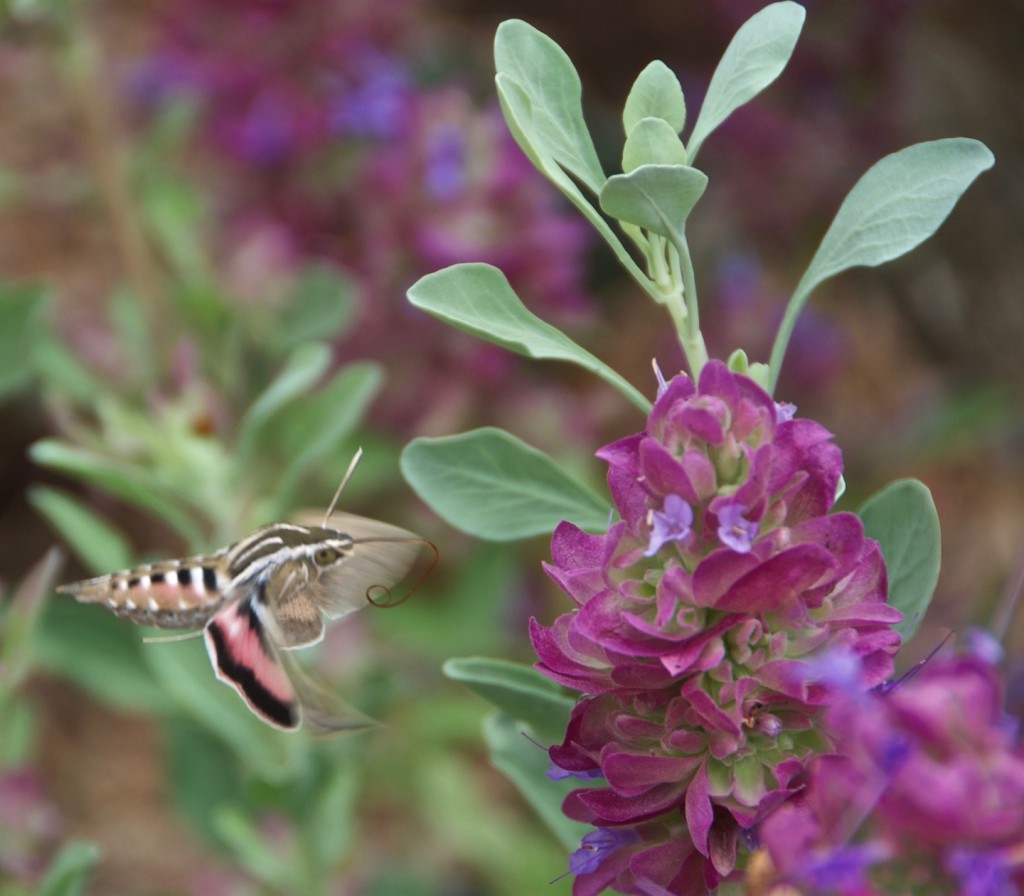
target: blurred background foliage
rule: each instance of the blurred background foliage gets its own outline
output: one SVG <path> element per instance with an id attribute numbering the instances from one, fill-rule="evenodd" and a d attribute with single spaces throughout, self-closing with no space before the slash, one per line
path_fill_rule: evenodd
<path id="1" fill-rule="evenodd" d="M 488 762 L 481 730 L 485 702 L 441 676 L 445 657 L 486 654 L 530 661 L 525 622 L 533 613 L 549 621 L 561 605 L 539 571 L 544 539 L 512 546 L 474 543 L 428 513 L 399 479 L 397 455 L 408 439 L 497 423 L 601 485 L 593 449 L 641 425 L 634 408 L 580 372 L 527 362 L 439 325 L 406 304 L 403 291 L 422 274 L 459 260 L 499 265 L 533 311 L 559 325 L 650 394 L 652 354 L 667 373 L 682 363 L 661 313 L 640 298 L 508 137 L 492 94 L 490 48 L 497 22 L 516 15 L 552 34 L 581 68 L 587 116 L 608 161 L 618 153 L 616 113 L 637 71 L 659 57 L 679 74 L 691 109 L 727 41 L 760 1 L 589 3 L 457 0 L 146 2 L 10 0 L 0 25 L 0 413 L 0 582 L 0 894 L 76 892 L 125 893 L 481 894 L 568 893 L 564 850 Z M 986 141 L 998 160 L 935 238 L 901 262 L 830 283 L 799 325 L 777 394 L 833 429 L 846 455 L 849 508 L 893 477 L 916 476 L 930 485 L 943 523 L 944 567 L 933 611 L 915 645 L 924 652 L 948 629 L 991 618 L 1023 575 L 1024 256 L 1017 247 L 1022 220 L 1021 10 L 1011 5 L 887 0 L 850 4 L 810 2 L 806 31 L 782 80 L 728 121 L 702 159 L 712 183 L 691 227 L 711 353 L 738 345 L 764 360 L 787 292 L 853 180 L 880 156 L 916 141 L 961 133 Z M 222 545 L 301 506 L 324 506 L 358 444 L 367 452 L 343 499 L 344 509 L 407 526 L 439 544 L 443 565 L 420 594 L 394 612 L 369 611 L 334 628 L 312 661 L 343 695 L 386 725 L 371 733 L 320 743 L 266 729 L 212 674 L 200 643 L 142 645 L 140 630 L 97 609 L 52 597 L 53 582 Z M 68 556 L 58 574 L 54 540 Z"/>

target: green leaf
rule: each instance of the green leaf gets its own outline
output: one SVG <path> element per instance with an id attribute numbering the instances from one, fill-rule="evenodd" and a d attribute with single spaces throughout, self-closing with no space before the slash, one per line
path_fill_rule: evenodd
<path id="1" fill-rule="evenodd" d="M 598 232 L 612 250 L 621 264 L 641 287 L 650 292 L 651 281 L 635 262 L 619 238 L 604 218 L 590 202 L 576 183 L 550 155 L 533 146 L 527 133 L 528 123 L 532 116 L 532 104 L 524 88 L 514 79 L 499 73 L 495 79 L 501 108 L 510 131 L 519 146 L 535 166 L 562 191 Z"/>
<path id="2" fill-rule="evenodd" d="M 78 896 L 84 892 L 91 873 L 100 856 L 99 850 L 94 845 L 79 841 L 70 841 L 63 846 L 55 858 L 36 892 L 38 896 Z"/>
<path id="3" fill-rule="evenodd" d="M 85 505 L 65 492 L 43 486 L 34 486 L 27 492 L 30 503 L 53 525 L 90 571 L 97 575 L 129 567 L 132 562 L 132 552 L 125 538 L 117 531 Z"/>
<path id="4" fill-rule="evenodd" d="M 642 165 L 629 173 L 610 177 L 601 193 L 601 206 L 607 214 L 668 238 L 678 249 L 685 244 L 685 224 L 688 216 L 703 194 L 707 184 L 707 176 L 697 169 L 678 165 Z"/>
<path id="5" fill-rule="evenodd" d="M 218 836 L 232 852 L 238 862 L 248 873 L 282 893 L 292 892 L 296 882 L 281 850 L 271 848 L 264 836 L 251 819 L 238 807 L 231 804 L 217 807 L 212 818 L 212 826 Z"/>
<path id="6" fill-rule="evenodd" d="M 326 343 L 311 342 L 299 346 L 293 351 L 276 377 L 252 404 L 241 422 L 238 440 L 238 468 L 244 468 L 256 447 L 259 434 L 264 426 L 278 411 L 309 391 L 323 376 L 331 362 L 332 350 Z"/>
<path id="7" fill-rule="evenodd" d="M 29 454 L 34 462 L 99 487 L 135 505 L 153 513 L 177 531 L 191 544 L 202 541 L 200 531 L 190 515 L 159 481 L 154 472 L 52 439 L 43 439 L 30 446 Z"/>
<path id="8" fill-rule="evenodd" d="M 729 115 L 772 83 L 784 69 L 799 37 L 806 14 L 803 5 L 786 0 L 766 6 L 741 26 L 727 48 L 715 71 L 687 146 L 692 163 L 704 141 Z"/>
<path id="9" fill-rule="evenodd" d="M 305 342 L 317 340 L 330 340 L 336 337 L 346 328 L 353 316 L 355 287 L 353 281 L 337 268 L 326 264 L 315 264 L 305 268 L 301 273 L 285 308 L 274 315 L 272 322 L 276 328 L 268 335 L 268 341 L 275 351 L 289 351 Z"/>
<path id="10" fill-rule="evenodd" d="M 484 720 L 484 737 L 489 749 L 492 764 L 512 781 L 525 799 L 567 850 L 578 848 L 583 836 L 592 831 L 592 827 L 568 818 L 561 812 L 562 803 L 569 792 L 580 788 L 581 782 L 575 779 L 552 781 L 545 775 L 550 765 L 547 753 L 524 736 L 522 723 L 502 713 L 494 713 Z"/>
<path id="11" fill-rule="evenodd" d="M 542 743 L 560 742 L 564 734 L 575 699 L 566 695 L 560 686 L 529 666 L 511 661 L 478 657 L 451 658 L 441 668 L 447 677 L 460 682 L 489 701 L 511 718 L 525 722 L 532 728 Z"/>
<path id="12" fill-rule="evenodd" d="M 677 136 L 684 129 L 686 114 L 684 95 L 677 77 L 665 63 L 655 60 L 648 64 L 636 79 L 625 102 L 623 113 L 624 132 L 629 135 L 641 120 L 647 118 L 657 118 L 667 123 Z"/>
<path id="13" fill-rule="evenodd" d="M 407 292 L 411 304 L 458 328 L 527 357 L 567 361 L 584 367 L 618 389 L 645 413 L 650 412 L 650 402 L 617 373 L 556 328 L 540 319 L 524 306 L 500 270 L 490 265 L 476 263 L 455 265 L 422 277 Z"/>
<path id="14" fill-rule="evenodd" d="M 529 142 L 597 193 L 605 179 L 593 142 L 583 118 L 581 100 L 582 90 L 578 74 L 570 59 L 555 41 L 525 22 L 513 18 L 502 23 L 497 30 L 494 50 L 497 73 L 516 81 L 529 98 L 531 115 L 520 123 L 523 135 Z"/>
<path id="15" fill-rule="evenodd" d="M 329 869 L 343 858 L 352 847 L 355 830 L 355 811 L 360 789 L 361 770 L 357 764 L 350 761 L 335 763 L 319 783 L 315 801 L 304 813 L 303 824 L 305 840 L 314 856 L 314 866 L 320 873 L 321 878 Z"/>
<path id="16" fill-rule="evenodd" d="M 623 170 L 626 174 L 643 165 L 685 166 L 687 162 L 686 152 L 681 141 L 671 126 L 661 118 L 642 118 L 630 131 L 623 149 L 622 164 Z"/>
<path id="17" fill-rule="evenodd" d="M 482 428 L 457 435 L 434 439 L 420 438 L 408 443 L 401 456 L 401 472 L 419 496 L 453 527 L 485 540 L 509 541 L 550 533 L 561 520 L 569 519 L 582 528 L 598 530 L 607 527 L 610 504 L 588 488 L 569 476 L 548 456 L 500 429 Z"/>
<path id="18" fill-rule="evenodd" d="M 995 159 L 984 144 L 969 138 L 949 138 L 914 145 L 885 157 L 866 172 L 846 197 L 789 302 L 773 348 L 770 362 L 774 387 L 796 318 L 812 291 L 825 280 L 847 269 L 858 266 L 876 266 L 909 252 L 935 232 L 976 177 L 993 165 Z"/>
<path id="19" fill-rule="evenodd" d="M 5 284 L 0 287 L 0 399 L 20 389 L 27 384 L 31 377 L 32 369 L 30 363 L 33 351 L 42 332 L 42 315 L 46 299 L 45 289 L 37 284 Z"/>
<path id="20" fill-rule="evenodd" d="M 377 363 L 357 362 L 346 366 L 322 389 L 289 409 L 281 418 L 281 428 L 291 442 L 291 459 L 280 472 L 274 498 L 277 517 L 284 516 L 294 505 L 296 494 L 303 480 L 323 462 L 338 451 L 362 420 L 368 406 L 379 390 L 383 379 L 382 369 Z"/>
<path id="21" fill-rule="evenodd" d="M 250 768 L 268 775 L 279 775 L 288 756 L 287 736 L 269 727 L 251 713 L 234 689 L 216 679 L 206 652 L 201 644 L 193 642 L 147 644 L 143 649 L 145 664 L 162 690 L 166 711 L 176 709 L 217 737 L 232 750 L 233 754 Z"/>
<path id="22" fill-rule="evenodd" d="M 941 554 L 941 540 L 938 514 L 928 488 L 916 479 L 906 479 L 893 482 L 867 500 L 857 512 L 864 524 L 866 534 L 880 543 L 888 574 L 889 603 L 904 613 L 904 620 L 895 627 L 907 642 L 915 633 L 932 598 L 939 574 Z"/>
<path id="23" fill-rule="evenodd" d="M 34 640 L 33 655 L 36 664 L 52 673 L 60 675 L 109 704 L 123 710 L 140 713 L 159 713 L 167 707 L 167 697 L 147 670 L 143 661 L 140 630 L 99 607 L 83 605 L 64 595 L 59 595 L 47 604 L 40 628 Z"/>

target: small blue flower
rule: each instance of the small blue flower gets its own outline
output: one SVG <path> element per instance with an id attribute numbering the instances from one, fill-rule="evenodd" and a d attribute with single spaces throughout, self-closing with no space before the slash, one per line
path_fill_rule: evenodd
<path id="1" fill-rule="evenodd" d="M 649 557 L 654 556 L 664 544 L 670 541 L 683 541 L 690 533 L 693 520 L 693 511 L 689 504 L 678 495 L 670 494 L 665 498 L 662 511 L 652 511 L 650 516 L 652 527 L 649 544 L 644 556 Z"/>
<path id="2" fill-rule="evenodd" d="M 583 780 L 592 780 L 603 778 L 601 769 L 597 768 L 580 771 L 570 771 L 557 766 L 552 763 L 550 768 L 546 772 L 547 777 L 553 781 L 558 781 L 570 778 L 575 778 Z"/>
<path id="3" fill-rule="evenodd" d="M 747 520 L 743 516 L 747 508 L 741 504 L 729 504 L 718 511 L 719 526 L 717 532 L 720 541 L 726 546 L 739 553 L 748 553 L 759 530 L 759 523 Z"/>
<path id="4" fill-rule="evenodd" d="M 570 871 L 576 876 L 593 873 L 609 855 L 621 847 L 638 842 L 640 838 L 634 827 L 616 829 L 599 827 L 583 837 L 579 848 L 570 855 L 569 860 Z"/>
<path id="5" fill-rule="evenodd" d="M 962 896 L 1015 896 L 1018 891 L 1012 880 L 1008 858 L 1002 850 L 991 850 L 973 849 L 966 847 L 953 847 L 947 851 L 944 861 L 947 868 L 958 879 Z"/>

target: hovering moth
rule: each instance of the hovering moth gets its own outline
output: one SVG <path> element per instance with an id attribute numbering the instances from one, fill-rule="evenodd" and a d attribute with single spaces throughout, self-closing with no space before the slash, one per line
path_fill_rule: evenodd
<path id="1" fill-rule="evenodd" d="M 369 721 L 346 708 L 304 674 L 287 652 L 317 643 L 324 637 L 325 620 L 335 620 L 366 605 L 376 588 L 386 593 L 408 573 L 426 541 L 399 527 L 349 514 L 332 514 L 334 501 L 320 525 L 277 523 L 264 526 L 235 543 L 212 553 L 142 565 L 130 569 L 58 587 L 81 602 L 102 604 L 116 614 L 137 623 L 168 629 L 201 629 L 216 677 L 234 688 L 257 716 L 278 729 L 295 730 L 304 719 L 314 730 L 331 731 L 365 727 Z"/>

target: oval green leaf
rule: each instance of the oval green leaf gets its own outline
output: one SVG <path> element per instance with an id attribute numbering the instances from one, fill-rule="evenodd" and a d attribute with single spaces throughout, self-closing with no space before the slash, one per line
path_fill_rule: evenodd
<path id="1" fill-rule="evenodd" d="M 938 515 L 929 490 L 922 482 L 912 479 L 894 481 L 867 500 L 857 512 L 864 524 L 866 534 L 880 543 L 888 574 L 889 602 L 904 614 L 904 620 L 895 627 L 907 642 L 916 631 L 932 598 L 939 574 L 941 554 L 941 535 Z"/>
<path id="2" fill-rule="evenodd" d="M 442 670 L 446 676 L 461 683 L 490 702 L 507 715 L 530 725 L 542 744 L 561 742 L 575 701 L 572 697 L 567 696 L 560 686 L 529 666 L 511 661 L 479 657 L 451 658 L 443 664 Z"/>
<path id="3" fill-rule="evenodd" d="M 568 361 L 584 367 L 614 386 L 645 413 L 650 412 L 650 402 L 621 376 L 556 328 L 537 317 L 524 306 L 500 270 L 488 264 L 475 263 L 454 265 L 423 277 L 409 289 L 407 295 L 411 304 L 458 328 L 515 352 L 532 358 Z"/>
<path id="4" fill-rule="evenodd" d="M 692 163 L 706 138 L 734 111 L 771 84 L 785 68 L 800 34 L 806 13 L 800 4 L 786 0 L 768 5 L 744 23 L 730 42 L 713 75 L 687 147 Z"/>
<path id="5" fill-rule="evenodd" d="M 885 157 L 866 172 L 847 195 L 788 304 L 771 354 L 772 388 L 777 380 L 786 348 L 798 315 L 811 292 L 826 279 L 855 266 L 876 266 L 909 252 L 934 233 L 946 218 L 960 197 L 977 177 L 995 163 L 992 154 L 983 143 L 969 138 L 948 138 L 914 145 Z"/>
<path id="6" fill-rule="evenodd" d="M 686 151 L 677 134 L 669 124 L 661 118 L 642 118 L 631 130 L 624 145 L 622 160 L 623 172 L 628 173 L 643 165 L 656 165 L 685 166 L 687 162 Z"/>
<path id="7" fill-rule="evenodd" d="M 28 497 L 30 502 L 55 528 L 93 574 L 100 575 L 115 570 L 128 568 L 133 561 L 132 552 L 126 539 L 116 530 L 84 504 L 63 491 L 37 485 L 29 490 Z"/>
<path id="8" fill-rule="evenodd" d="M 644 165 L 628 173 L 610 177 L 600 195 L 601 206 L 607 214 L 668 238 L 679 248 L 684 244 L 686 219 L 703 194 L 708 182 L 707 176 L 697 169 L 679 165 Z"/>
<path id="9" fill-rule="evenodd" d="M 647 118 L 657 118 L 667 123 L 677 136 L 685 126 L 686 109 L 683 91 L 675 74 L 663 61 L 655 60 L 647 65 L 634 82 L 623 108 L 623 124 L 625 133 L 629 135 L 641 120 Z"/>
<path id="10" fill-rule="evenodd" d="M 80 841 L 70 841 L 63 846 L 56 856 L 36 892 L 38 896 L 79 896 L 84 893 L 93 869 L 100 857 L 99 849 L 94 845 Z"/>
<path id="11" fill-rule="evenodd" d="M 593 142 L 583 118 L 580 79 L 572 62 L 554 40 L 522 20 L 512 19 L 502 23 L 497 30 L 494 48 L 496 71 L 518 83 L 530 99 L 531 116 L 520 123 L 525 137 L 593 191 L 598 192 L 605 179 Z"/>
<path id="12" fill-rule="evenodd" d="M 448 437 L 415 439 L 406 446 L 401 457 L 401 470 L 406 479 L 419 496 L 453 527 L 484 540 L 509 541 L 550 533 L 560 521 L 568 519 L 584 529 L 601 530 L 607 526 L 610 503 L 567 474 L 547 455 L 500 429 L 484 428 Z"/>

